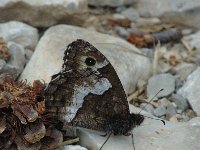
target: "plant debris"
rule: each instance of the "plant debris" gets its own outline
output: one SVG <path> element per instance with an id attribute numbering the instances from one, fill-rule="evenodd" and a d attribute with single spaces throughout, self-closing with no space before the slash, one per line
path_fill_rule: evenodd
<path id="1" fill-rule="evenodd" d="M 9 48 L 8 50 L 7 44 L 1 36 L 0 38 L 0 59 L 2 59 L 6 61 L 8 61 L 10 57 Z"/>
<path id="2" fill-rule="evenodd" d="M 180 30 L 175 28 L 170 28 L 172 29 L 168 29 L 155 33 L 145 33 L 137 31 L 139 32 L 137 33 L 133 33 L 129 35 L 127 40 L 132 43 L 136 45 L 136 47 L 140 47 L 138 48 L 145 47 L 149 47 L 158 43 L 158 42 L 163 43 L 174 42 L 180 40 L 182 38 L 182 34 Z"/>
<path id="3" fill-rule="evenodd" d="M 59 131 L 56 125 L 59 123 L 55 121 L 57 120 L 53 120 L 50 114 L 45 113 L 45 108 L 44 91 L 45 85 L 38 81 L 34 81 L 33 86 L 28 84 L 24 81 L 17 82 L 9 76 L 5 76 L 0 78 L 0 149 L 32 149 L 36 150 L 43 149 L 54 149 L 63 143 L 63 139 L 64 131 Z"/>

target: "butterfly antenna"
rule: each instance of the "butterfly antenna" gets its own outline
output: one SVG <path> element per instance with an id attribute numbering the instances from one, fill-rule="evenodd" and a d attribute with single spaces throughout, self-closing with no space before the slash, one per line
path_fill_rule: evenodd
<path id="1" fill-rule="evenodd" d="M 135 150 L 134 140 L 133 133 L 131 133 L 132 142 L 133 148 Z"/>
<path id="2" fill-rule="evenodd" d="M 112 133 L 111 131 L 106 140 L 102 145 L 99 150 L 102 150 L 103 147 L 108 140 L 112 134 Z"/>
<path id="3" fill-rule="evenodd" d="M 158 91 L 150 100 L 150 101 L 146 103 L 146 104 L 143 108 L 139 113 L 140 115 L 141 111 L 143 111 L 145 109 L 148 104 L 150 104 L 151 100 L 152 102 L 153 100 L 160 92 L 164 90 L 165 89 L 162 89 Z"/>
<path id="4" fill-rule="evenodd" d="M 150 100 L 147 104 L 146 102 L 146 104 L 143 108 L 139 113 L 140 115 L 141 111 L 143 111 L 145 109 L 148 104 L 150 104 L 151 100 L 152 102 L 153 100 L 160 92 L 164 90 L 165 89 L 160 89 Z M 165 121 L 161 119 L 149 117 L 150 116 L 144 116 L 143 114 L 144 117 L 156 120 L 162 121 L 162 122 L 165 126 Z"/>

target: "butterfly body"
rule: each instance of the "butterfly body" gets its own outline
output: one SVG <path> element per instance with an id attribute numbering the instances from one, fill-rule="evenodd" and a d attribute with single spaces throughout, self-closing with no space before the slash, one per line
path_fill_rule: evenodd
<path id="1" fill-rule="evenodd" d="M 107 132 L 111 132 L 115 135 L 126 135 L 135 127 L 139 125 L 143 122 L 144 118 L 141 114 L 132 114 L 129 112 L 129 108 L 126 95 L 124 91 L 123 87 L 113 67 L 106 57 L 93 46 L 89 43 L 80 39 L 75 41 L 68 45 L 63 58 L 64 62 L 62 66 L 62 70 L 57 74 L 53 75 L 51 80 L 45 91 L 46 106 L 48 110 L 48 112 L 53 114 L 68 123 L 69 125 L 82 127 L 95 130 Z"/>

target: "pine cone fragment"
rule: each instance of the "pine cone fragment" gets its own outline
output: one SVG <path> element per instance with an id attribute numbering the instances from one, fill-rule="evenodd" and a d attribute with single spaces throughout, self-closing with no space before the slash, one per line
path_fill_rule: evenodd
<path id="1" fill-rule="evenodd" d="M 0 78 L 0 149 L 18 149 L 23 150 L 27 149 L 36 150 L 42 149 L 42 147 L 48 147 L 51 149 L 58 147 L 63 141 L 63 133 L 56 129 L 56 123 L 52 124 L 52 117 L 45 113 L 44 89 L 46 87 L 39 81 L 34 81 L 33 86 L 29 85 L 25 81 L 15 82 L 14 79 L 9 76 L 5 76 Z M 54 139 L 48 141 L 49 138 Z"/>

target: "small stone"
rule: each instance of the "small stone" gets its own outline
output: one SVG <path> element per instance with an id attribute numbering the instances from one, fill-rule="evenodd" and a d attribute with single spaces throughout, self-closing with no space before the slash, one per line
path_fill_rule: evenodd
<path id="1" fill-rule="evenodd" d="M 180 95 L 178 94 L 172 94 L 170 98 L 169 99 L 177 105 L 177 108 L 183 111 L 187 109 L 189 106 L 187 100 L 188 99 L 186 99 Z"/>
<path id="2" fill-rule="evenodd" d="M 153 113 L 155 113 L 153 114 L 157 117 L 160 117 L 166 114 L 166 108 L 162 106 L 157 108 L 156 108 Z"/>
<path id="3" fill-rule="evenodd" d="M 132 21 L 136 21 L 139 17 L 139 13 L 137 12 L 138 11 L 133 8 L 129 8 L 127 9 L 126 10 L 122 12 L 122 16 L 123 15 L 128 19 Z"/>
<path id="4" fill-rule="evenodd" d="M 118 26 L 115 27 L 115 32 L 120 36 L 126 38 L 128 37 L 129 33 L 125 28 Z"/>
<path id="5" fill-rule="evenodd" d="M 186 63 L 184 62 L 180 64 L 175 67 L 175 70 L 178 75 L 179 75 L 181 80 L 186 80 L 187 76 L 198 67 L 196 65 L 191 63 Z"/>
<path id="6" fill-rule="evenodd" d="M 151 98 L 152 97 L 162 89 L 164 90 L 162 91 L 156 96 L 157 98 L 167 96 L 171 94 L 173 91 L 174 93 L 175 87 L 175 77 L 168 73 L 165 73 L 161 74 L 155 75 L 149 79 L 147 87 L 147 94 L 148 98 Z"/>
<path id="7" fill-rule="evenodd" d="M 0 73 L 7 73 L 11 75 L 15 78 L 17 78 L 19 74 L 23 71 L 25 64 L 26 60 L 25 59 L 25 55 L 24 48 L 20 45 L 13 42 L 9 42 L 8 45 L 9 51 L 11 55 L 11 57 Z"/>
<path id="8" fill-rule="evenodd" d="M 188 76 L 187 80 L 182 88 L 178 90 L 178 94 L 185 98 L 186 99 L 187 99 L 190 105 L 197 114 L 198 115 L 200 115 L 200 104 L 199 100 L 200 94 L 200 67 L 199 67 Z"/>
<path id="9" fill-rule="evenodd" d="M 177 111 L 176 113 L 176 109 L 173 105 L 169 105 L 168 107 L 167 105 L 166 112 L 166 116 L 170 118 L 175 115 L 176 115 Z"/>
<path id="10" fill-rule="evenodd" d="M 176 123 L 178 122 L 178 120 L 175 114 L 174 116 L 170 117 L 169 121 Z"/>
<path id="11" fill-rule="evenodd" d="M 183 37 L 184 36 L 189 35 L 194 31 L 190 28 L 186 28 L 188 29 L 183 29 L 182 32 Z"/>
<path id="12" fill-rule="evenodd" d="M 180 121 L 185 122 L 189 121 L 190 119 L 190 117 L 184 114 L 182 114 L 182 119 L 181 117 Z"/>
<path id="13" fill-rule="evenodd" d="M 171 103 L 167 98 L 163 98 L 159 100 L 158 99 L 158 104 L 159 106 L 163 106 L 166 107 L 170 105 Z"/>
<path id="14" fill-rule="evenodd" d="M 194 118 L 196 115 L 194 111 L 190 109 L 189 108 L 186 112 L 186 115 L 190 118 Z"/>
<path id="15" fill-rule="evenodd" d="M 154 109 L 152 105 L 151 104 L 141 103 L 140 106 L 141 109 L 147 111 L 145 112 L 150 112 L 148 113 L 153 114 Z"/>
<path id="16" fill-rule="evenodd" d="M 39 37 L 38 30 L 35 28 L 24 23 L 15 21 L 9 21 L 11 22 L 1 23 L 0 26 L 0 36 L 2 36 L 7 42 L 11 41 L 21 45 L 26 48 L 30 48 L 30 49 L 34 50 L 37 44 Z"/>

